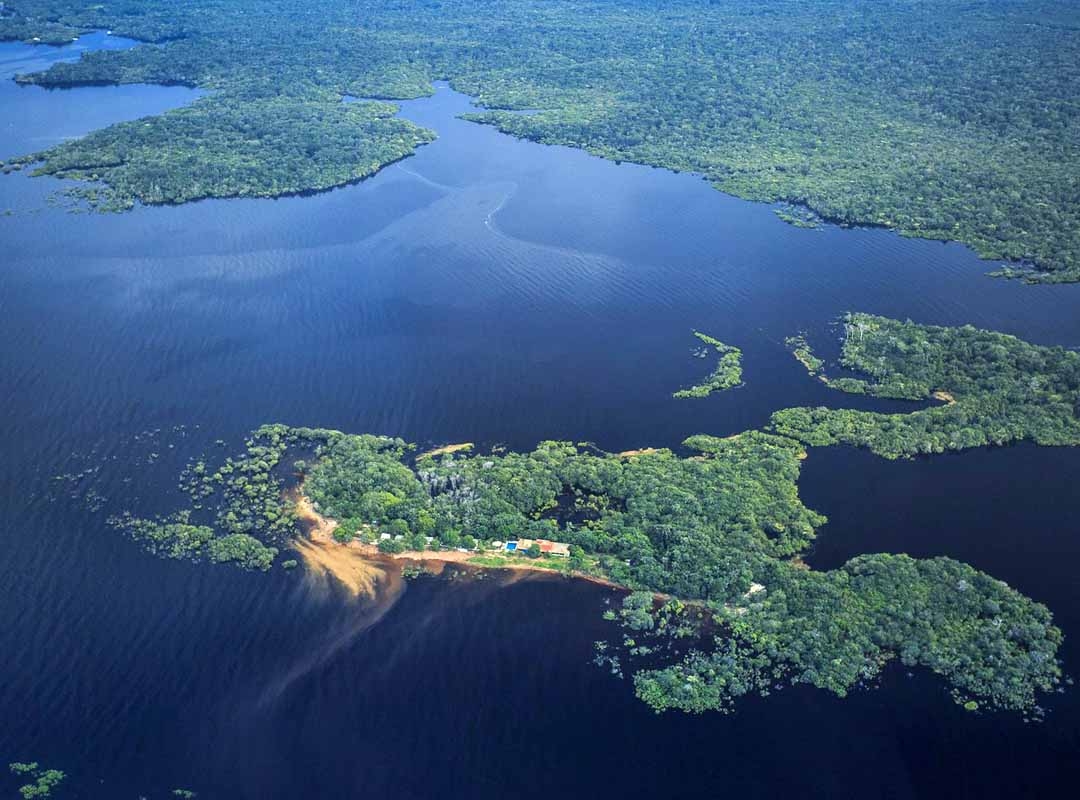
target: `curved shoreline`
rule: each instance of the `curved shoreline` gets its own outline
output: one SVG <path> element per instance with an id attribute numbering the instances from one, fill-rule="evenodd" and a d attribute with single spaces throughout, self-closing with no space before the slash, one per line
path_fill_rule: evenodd
<path id="1" fill-rule="evenodd" d="M 481 571 L 497 571 L 526 572 L 561 576 L 571 580 L 580 580 L 609 588 L 629 591 L 628 587 L 596 575 L 544 566 L 540 563 L 492 555 L 505 560 L 505 564 L 494 565 L 475 563 L 475 559 L 484 557 L 486 553 L 455 550 L 406 551 L 394 555 L 381 552 L 377 545 L 364 543 L 355 539 L 345 544 L 332 538 L 339 522 L 319 513 L 311 500 L 304 492 L 302 484 L 286 494 L 288 499 L 294 501 L 294 508 L 301 533 L 291 542 L 308 567 L 335 578 L 356 596 L 373 594 L 381 573 L 385 574 L 385 567 L 395 566 L 399 568 L 407 564 L 434 564 L 433 574 L 440 574 L 448 563 Z"/>

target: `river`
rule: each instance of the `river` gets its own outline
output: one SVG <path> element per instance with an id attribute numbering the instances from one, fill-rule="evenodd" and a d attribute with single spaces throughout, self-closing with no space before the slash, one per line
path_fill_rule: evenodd
<path id="1" fill-rule="evenodd" d="M 607 449 L 676 445 L 690 433 L 728 434 L 764 424 L 776 408 L 805 404 L 904 407 L 832 392 L 807 376 L 782 345 L 784 337 L 803 330 L 826 353 L 837 350 L 832 320 L 849 308 L 939 324 L 973 323 L 1048 344 L 1080 345 L 1080 286 L 1026 287 L 984 276 L 995 267 L 959 245 L 906 239 L 882 230 L 798 229 L 778 221 L 771 208 L 722 195 L 700 179 L 521 141 L 455 117 L 471 108 L 467 98 L 441 85 L 431 98 L 401 103 L 401 115 L 438 132 L 439 140 L 361 184 L 310 197 L 212 201 L 112 215 L 70 214 L 47 203 L 60 181 L 15 174 L 0 179 L 0 277 L 1 442 L 0 760 L 37 760 L 68 772 L 65 798 L 165 797 L 172 788 L 191 788 L 205 798 L 339 797 L 380 793 L 406 798 L 664 797 L 1047 797 L 1064 793 L 1080 780 L 1080 706 L 1074 690 L 1048 698 L 1045 722 L 962 711 L 933 676 L 888 670 L 880 688 L 839 699 L 805 686 L 741 702 L 734 715 L 653 715 L 622 682 L 591 665 L 592 641 L 612 634 L 600 618 L 609 590 L 560 579 L 428 579 L 412 582 L 393 605 L 350 601 L 333 587 L 277 570 L 267 575 L 157 560 L 106 527 L 108 512 L 167 512 L 180 501 L 175 478 L 191 456 L 241 447 L 246 431 L 271 421 L 396 435 L 425 444 L 462 440 L 527 448 L 544 438 L 590 440 Z M 1077 591 L 1080 450 L 1021 446 L 895 464 L 849 449 L 814 450 L 800 485 L 806 503 L 830 517 L 810 562 L 827 569 L 860 552 L 891 551 L 962 558 L 1050 606 L 1066 635 L 1066 669 L 1080 664 L 1080 595 Z M 55 140 L 192 102 L 200 93 L 180 87 L 92 87 L 63 91 L 17 86 L 7 78 L 92 48 L 131 46 L 127 41 L 96 33 L 62 49 L 0 43 L 0 158 L 38 149 Z M 670 394 L 709 368 L 690 355 L 695 328 L 743 349 L 745 387 L 701 400 L 673 400 Z"/>

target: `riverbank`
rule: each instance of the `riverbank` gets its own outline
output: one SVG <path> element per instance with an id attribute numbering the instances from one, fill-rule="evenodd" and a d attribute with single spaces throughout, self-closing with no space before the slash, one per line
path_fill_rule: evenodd
<path id="1" fill-rule="evenodd" d="M 338 521 L 320 514 L 309 497 L 304 493 L 302 484 L 288 493 L 288 499 L 293 501 L 300 532 L 292 544 L 310 571 L 338 580 L 353 596 L 374 596 L 378 586 L 396 566 L 398 570 L 408 564 L 422 564 L 430 574 L 441 574 L 448 564 L 480 570 L 504 570 L 559 575 L 605 587 L 626 590 L 624 586 L 601 576 L 568 569 L 562 563 L 501 554 L 495 551 L 435 550 L 412 550 L 394 554 L 382 553 L 377 546 L 354 539 L 346 543 L 335 540 L 332 533 L 339 525 Z"/>

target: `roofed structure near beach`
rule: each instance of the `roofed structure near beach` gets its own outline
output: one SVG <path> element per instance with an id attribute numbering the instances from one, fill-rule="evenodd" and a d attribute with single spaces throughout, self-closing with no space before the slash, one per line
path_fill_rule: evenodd
<path id="1" fill-rule="evenodd" d="M 510 541 L 505 543 L 505 549 L 508 551 L 524 552 L 530 549 L 534 544 L 537 545 L 542 555 L 543 554 L 561 557 L 570 557 L 569 544 L 541 539 L 534 540 L 528 539 L 522 539 L 515 541 Z"/>
<path id="2" fill-rule="evenodd" d="M 540 546 L 541 553 L 561 557 L 570 557 L 569 544 L 539 539 L 536 543 Z"/>

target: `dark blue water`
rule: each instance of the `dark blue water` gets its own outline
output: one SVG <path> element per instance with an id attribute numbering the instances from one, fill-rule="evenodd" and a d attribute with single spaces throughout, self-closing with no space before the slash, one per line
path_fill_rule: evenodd
<path id="1" fill-rule="evenodd" d="M 456 119 L 468 100 L 442 87 L 433 98 L 401 104 L 403 115 L 438 132 L 438 141 L 360 185 L 306 199 L 214 201 L 107 216 L 66 214 L 46 204 L 61 182 L 13 175 L 0 180 L 0 237 L 0 549 L 0 760 L 33 759 L 69 771 L 69 797 L 116 798 L 192 787 L 203 797 L 582 797 L 1043 797 L 1060 795 L 1080 777 L 1080 707 L 1074 693 L 1049 698 L 1047 722 L 962 712 L 932 677 L 890 671 L 879 690 L 840 700 L 806 687 L 743 702 L 734 716 L 655 716 L 632 698 L 632 687 L 590 666 L 591 642 L 610 633 L 599 618 L 607 591 L 561 580 L 428 580 L 411 583 L 395 603 L 357 603 L 299 574 L 260 575 L 155 560 L 104 527 L 109 511 L 162 512 L 179 502 L 174 479 L 187 459 L 268 421 L 395 434 L 419 442 L 472 441 L 527 447 L 544 438 L 588 439 L 610 449 L 676 444 L 692 432 L 724 434 L 763 424 L 774 409 L 795 404 L 873 404 L 822 388 L 783 350 L 783 337 L 804 329 L 828 351 L 830 321 L 849 308 L 944 324 L 971 322 L 1046 343 L 1080 345 L 1080 287 L 1026 287 L 983 277 L 993 267 L 960 246 L 904 239 L 880 230 L 800 230 L 779 222 L 768 207 L 726 197 L 692 176 L 603 161 L 573 150 L 529 144 Z M 1077 586 L 1080 451 L 1021 447 L 895 464 L 852 450 L 817 450 L 806 463 L 802 489 L 808 504 L 830 516 L 811 561 L 824 569 L 864 551 L 961 557 L 1050 606 L 1066 633 L 1066 666 L 1080 664 L 1080 601 Z M 177 87 L 99 87 L 52 93 L 0 80 L 0 157 L 192 101 L 197 93 Z M 673 400 L 670 393 L 710 368 L 690 355 L 694 327 L 744 349 L 746 387 L 701 401 Z M 128 46 L 100 34 L 59 49 L 0 44 L 0 72 L 7 76 L 77 55 L 79 47 Z M 91 491 L 106 499 L 97 513 L 84 502 Z M 88 469 L 83 479 L 51 479 Z"/>

